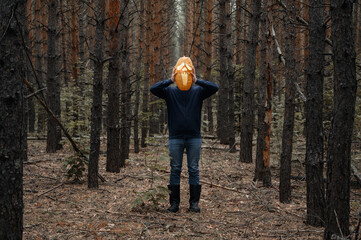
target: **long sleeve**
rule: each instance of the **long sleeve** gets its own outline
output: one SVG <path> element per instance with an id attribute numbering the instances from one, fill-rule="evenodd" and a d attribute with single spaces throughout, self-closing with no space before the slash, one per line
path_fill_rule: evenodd
<path id="1" fill-rule="evenodd" d="M 151 85 L 150 91 L 155 95 L 158 97 L 163 98 L 161 99 L 166 99 L 166 95 L 165 88 L 172 84 L 173 83 L 171 79 L 167 79 L 157 83 L 152 86 Z"/>
<path id="2" fill-rule="evenodd" d="M 217 92 L 219 88 L 216 84 L 212 82 L 199 79 L 197 79 L 196 84 L 203 88 L 202 93 L 202 98 L 205 99 L 209 97 Z"/>

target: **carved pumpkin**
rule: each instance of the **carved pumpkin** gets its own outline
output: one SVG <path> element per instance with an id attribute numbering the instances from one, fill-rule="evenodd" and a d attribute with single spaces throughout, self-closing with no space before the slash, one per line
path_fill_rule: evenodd
<path id="1" fill-rule="evenodd" d="M 192 73 L 194 73 L 194 67 L 190 58 L 188 57 L 182 57 L 178 59 L 177 64 L 176 64 L 174 69 L 175 77 L 175 81 L 179 89 L 183 91 L 187 91 L 189 90 L 191 86 L 193 81 Z"/>

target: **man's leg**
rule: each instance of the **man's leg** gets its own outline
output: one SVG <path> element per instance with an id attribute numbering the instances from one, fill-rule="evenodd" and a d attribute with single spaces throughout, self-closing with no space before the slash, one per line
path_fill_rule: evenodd
<path id="1" fill-rule="evenodd" d="M 182 162 L 185 145 L 184 144 L 184 139 L 169 139 L 169 144 L 170 164 L 171 168 L 170 179 L 170 185 L 179 185 L 180 183 L 180 178 L 182 167 Z"/>
<path id="2" fill-rule="evenodd" d="M 198 206 L 198 204 L 200 197 L 201 190 L 201 186 L 199 183 L 199 164 L 201 149 L 201 138 L 191 138 L 186 140 L 187 157 L 188 169 L 189 177 L 190 195 L 190 199 L 189 201 L 190 205 L 189 210 L 192 211 L 196 212 L 200 212 L 200 210 Z"/>
<path id="3" fill-rule="evenodd" d="M 169 139 L 169 146 L 170 162 L 171 170 L 169 183 L 168 188 L 171 191 L 170 196 L 170 202 L 171 206 L 167 209 L 171 212 L 176 212 L 179 210 L 180 196 L 180 178 L 182 167 L 182 163 L 184 148 L 184 140 L 182 139 Z"/>

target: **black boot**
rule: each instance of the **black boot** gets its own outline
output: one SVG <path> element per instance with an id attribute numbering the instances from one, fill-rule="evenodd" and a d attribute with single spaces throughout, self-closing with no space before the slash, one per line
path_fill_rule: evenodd
<path id="1" fill-rule="evenodd" d="M 176 213 L 179 209 L 180 199 L 180 185 L 168 185 L 168 189 L 171 191 L 170 196 L 170 205 L 171 205 L 168 209 L 168 211 Z"/>
<path id="2" fill-rule="evenodd" d="M 200 197 L 201 189 L 201 185 L 194 185 L 190 184 L 190 199 L 189 201 L 190 205 L 189 210 L 193 212 L 200 212 L 200 208 L 198 206 L 199 201 Z"/>

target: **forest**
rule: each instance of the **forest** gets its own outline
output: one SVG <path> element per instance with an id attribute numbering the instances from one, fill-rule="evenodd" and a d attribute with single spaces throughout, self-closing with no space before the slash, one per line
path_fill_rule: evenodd
<path id="1" fill-rule="evenodd" d="M 361 0 L 134 0 L 0 0 L 0 239 L 355 239 L 361 238 Z M 203 101 L 201 120 L 202 144 L 199 166 L 202 189 L 199 214 L 188 211 L 188 173 L 184 156 L 180 187 L 181 197 L 180 210 L 176 213 L 168 212 L 170 160 L 168 149 L 169 130 L 166 102 L 150 93 L 150 87 L 163 80 L 170 79 L 178 59 L 183 56 L 191 57 L 197 78 L 218 84 L 218 93 Z"/>

